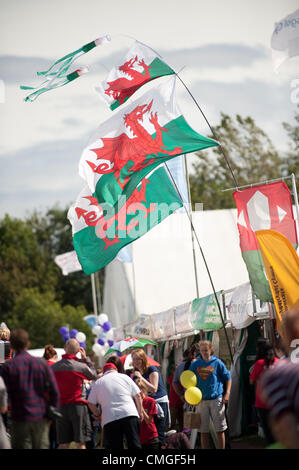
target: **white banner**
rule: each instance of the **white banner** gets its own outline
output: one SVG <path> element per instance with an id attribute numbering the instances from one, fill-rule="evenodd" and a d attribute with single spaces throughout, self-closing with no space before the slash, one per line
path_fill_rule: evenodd
<path id="1" fill-rule="evenodd" d="M 229 318 L 231 321 L 234 328 L 239 329 L 245 328 L 251 324 L 255 321 L 255 317 L 248 315 L 249 309 L 252 309 L 252 295 L 250 286 L 250 282 L 237 287 L 232 293 L 232 297 L 227 309 Z"/>
<path id="2" fill-rule="evenodd" d="M 177 307 L 176 306 L 175 313 L 175 328 L 176 334 L 186 332 L 192 330 L 193 328 L 189 320 L 189 315 L 191 307 L 191 302 L 184 304 Z"/>
<path id="3" fill-rule="evenodd" d="M 56 256 L 54 260 L 57 265 L 61 268 L 63 275 L 67 275 L 70 273 L 82 270 L 81 264 L 80 264 L 77 256 L 76 251 L 72 251 Z"/>
<path id="4" fill-rule="evenodd" d="M 174 323 L 174 308 L 173 308 L 163 312 L 152 315 L 152 330 L 154 341 L 159 339 L 173 336 L 175 334 Z"/>

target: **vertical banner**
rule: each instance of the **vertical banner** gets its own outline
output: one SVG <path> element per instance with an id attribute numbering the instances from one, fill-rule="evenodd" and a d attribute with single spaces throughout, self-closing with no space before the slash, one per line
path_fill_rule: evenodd
<path id="1" fill-rule="evenodd" d="M 249 306 L 252 299 L 250 283 L 246 283 L 237 287 L 232 293 L 232 297 L 227 309 L 228 311 L 228 316 L 231 321 L 232 325 L 235 329 L 240 329 L 245 328 L 255 321 L 255 317 L 251 315 L 250 317 L 248 314 Z"/>
<path id="2" fill-rule="evenodd" d="M 287 238 L 280 233 L 272 230 L 263 230 L 255 232 L 260 246 L 263 259 L 272 294 L 277 316 L 277 327 L 279 332 L 281 332 L 281 322 L 285 312 L 295 306 L 299 307 L 299 258 L 294 248 Z"/>
<path id="3" fill-rule="evenodd" d="M 264 273 L 264 268 L 263 261 L 255 233 L 258 230 L 274 230 L 282 234 L 296 247 L 298 242 L 297 238 L 296 225 L 293 214 L 291 195 L 287 185 L 281 181 L 274 183 L 256 186 L 240 191 L 236 191 L 233 195 L 236 203 L 238 214 L 237 222 L 240 238 L 240 245 L 242 256 L 247 268 L 252 289 L 257 298 L 264 302 L 271 302 L 273 301 L 269 285 Z"/>

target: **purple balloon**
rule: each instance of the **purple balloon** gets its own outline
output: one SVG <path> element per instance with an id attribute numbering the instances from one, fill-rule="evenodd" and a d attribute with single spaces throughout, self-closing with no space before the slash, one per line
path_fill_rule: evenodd
<path id="1" fill-rule="evenodd" d="M 76 338 L 76 336 L 78 332 L 78 330 L 74 329 L 72 329 L 70 333 L 70 338 Z"/>
<path id="2" fill-rule="evenodd" d="M 104 331 L 108 331 L 110 330 L 112 326 L 110 322 L 109 321 L 105 322 L 102 326 L 102 327 Z"/>
<path id="3" fill-rule="evenodd" d="M 114 341 L 112 340 L 108 340 L 108 345 L 111 347 L 114 343 Z"/>
<path id="4" fill-rule="evenodd" d="M 69 331 L 69 329 L 67 327 L 63 326 L 59 329 L 59 332 L 62 336 L 67 335 L 68 335 Z"/>
<path id="5" fill-rule="evenodd" d="M 65 343 L 66 342 L 70 339 L 69 335 L 63 335 L 63 339 Z"/>
<path id="6" fill-rule="evenodd" d="M 79 343 L 82 348 L 85 349 L 86 349 L 86 343 L 84 342 L 80 342 L 82 343 Z"/>
<path id="7" fill-rule="evenodd" d="M 116 353 L 118 357 L 121 357 L 122 354 L 121 353 L 117 351 Z"/>
<path id="8" fill-rule="evenodd" d="M 99 343 L 97 344 L 104 345 L 105 343 L 105 341 L 103 339 L 99 338 L 97 342 Z"/>

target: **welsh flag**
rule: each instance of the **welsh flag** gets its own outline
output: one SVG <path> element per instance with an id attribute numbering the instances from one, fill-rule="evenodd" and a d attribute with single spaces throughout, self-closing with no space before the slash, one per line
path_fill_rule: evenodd
<path id="1" fill-rule="evenodd" d="M 176 104 L 174 96 L 175 86 L 175 77 L 162 85 L 151 90 L 130 104 L 121 109 L 98 128 L 92 141 L 83 151 L 79 164 L 79 174 L 87 183 L 92 193 L 97 199 L 100 204 L 104 202 L 114 205 L 118 202 L 119 194 L 129 198 L 141 180 L 150 172 L 162 163 L 179 155 L 197 151 L 218 145 L 218 143 L 195 132 L 187 123 Z"/>
<path id="2" fill-rule="evenodd" d="M 269 184 L 256 186 L 240 191 L 236 191 L 233 195 L 236 203 L 238 214 L 238 218 L 237 222 L 240 238 L 240 246 L 243 258 L 247 268 L 251 285 L 254 293 L 262 302 L 273 301 L 268 281 L 265 275 L 263 260 L 261 254 L 255 232 L 259 230 L 274 230 L 283 234 L 296 248 L 298 241 L 297 236 L 296 225 L 293 214 L 291 195 L 287 186 L 283 181 Z"/>
<path id="3" fill-rule="evenodd" d="M 143 179 L 139 186 L 135 189 L 129 198 L 124 198 L 118 209 L 114 212 L 114 206 L 106 203 L 99 204 L 87 185 L 83 190 L 74 205 L 69 209 L 68 218 L 72 224 L 73 238 L 73 244 L 84 272 L 90 274 L 97 271 L 105 266 L 114 259 L 119 251 L 125 246 L 137 239 L 158 224 L 169 215 L 182 206 L 182 204 L 164 168 L 162 167 L 154 171 L 147 179 Z"/>
<path id="4" fill-rule="evenodd" d="M 100 96 L 107 104 L 111 110 L 113 110 L 127 101 L 129 97 L 133 95 L 141 86 L 150 81 L 163 76 L 175 74 L 174 70 L 169 67 L 158 55 L 155 51 L 139 42 L 135 41 L 120 65 L 112 69 L 109 74 L 107 79 L 96 88 Z"/>

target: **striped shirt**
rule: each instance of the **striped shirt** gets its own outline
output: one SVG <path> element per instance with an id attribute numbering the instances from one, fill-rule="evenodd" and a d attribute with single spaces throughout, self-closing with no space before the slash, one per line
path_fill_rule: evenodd
<path id="1" fill-rule="evenodd" d="M 271 410 L 271 415 L 275 418 L 284 411 L 292 411 L 296 416 L 299 421 L 299 362 L 292 362 L 288 359 L 280 361 L 273 369 L 265 373 L 261 383 L 263 396 L 265 397 L 268 406 Z"/>
<path id="2" fill-rule="evenodd" d="M 59 402 L 59 392 L 55 378 L 51 369 L 44 361 L 39 358 L 31 356 L 27 351 L 21 351 L 13 358 L 3 364 L 0 370 L 0 373 L 6 385 L 11 413 L 12 420 L 21 422 L 28 421 L 38 421 L 46 418 L 47 405 L 58 406 Z"/>

